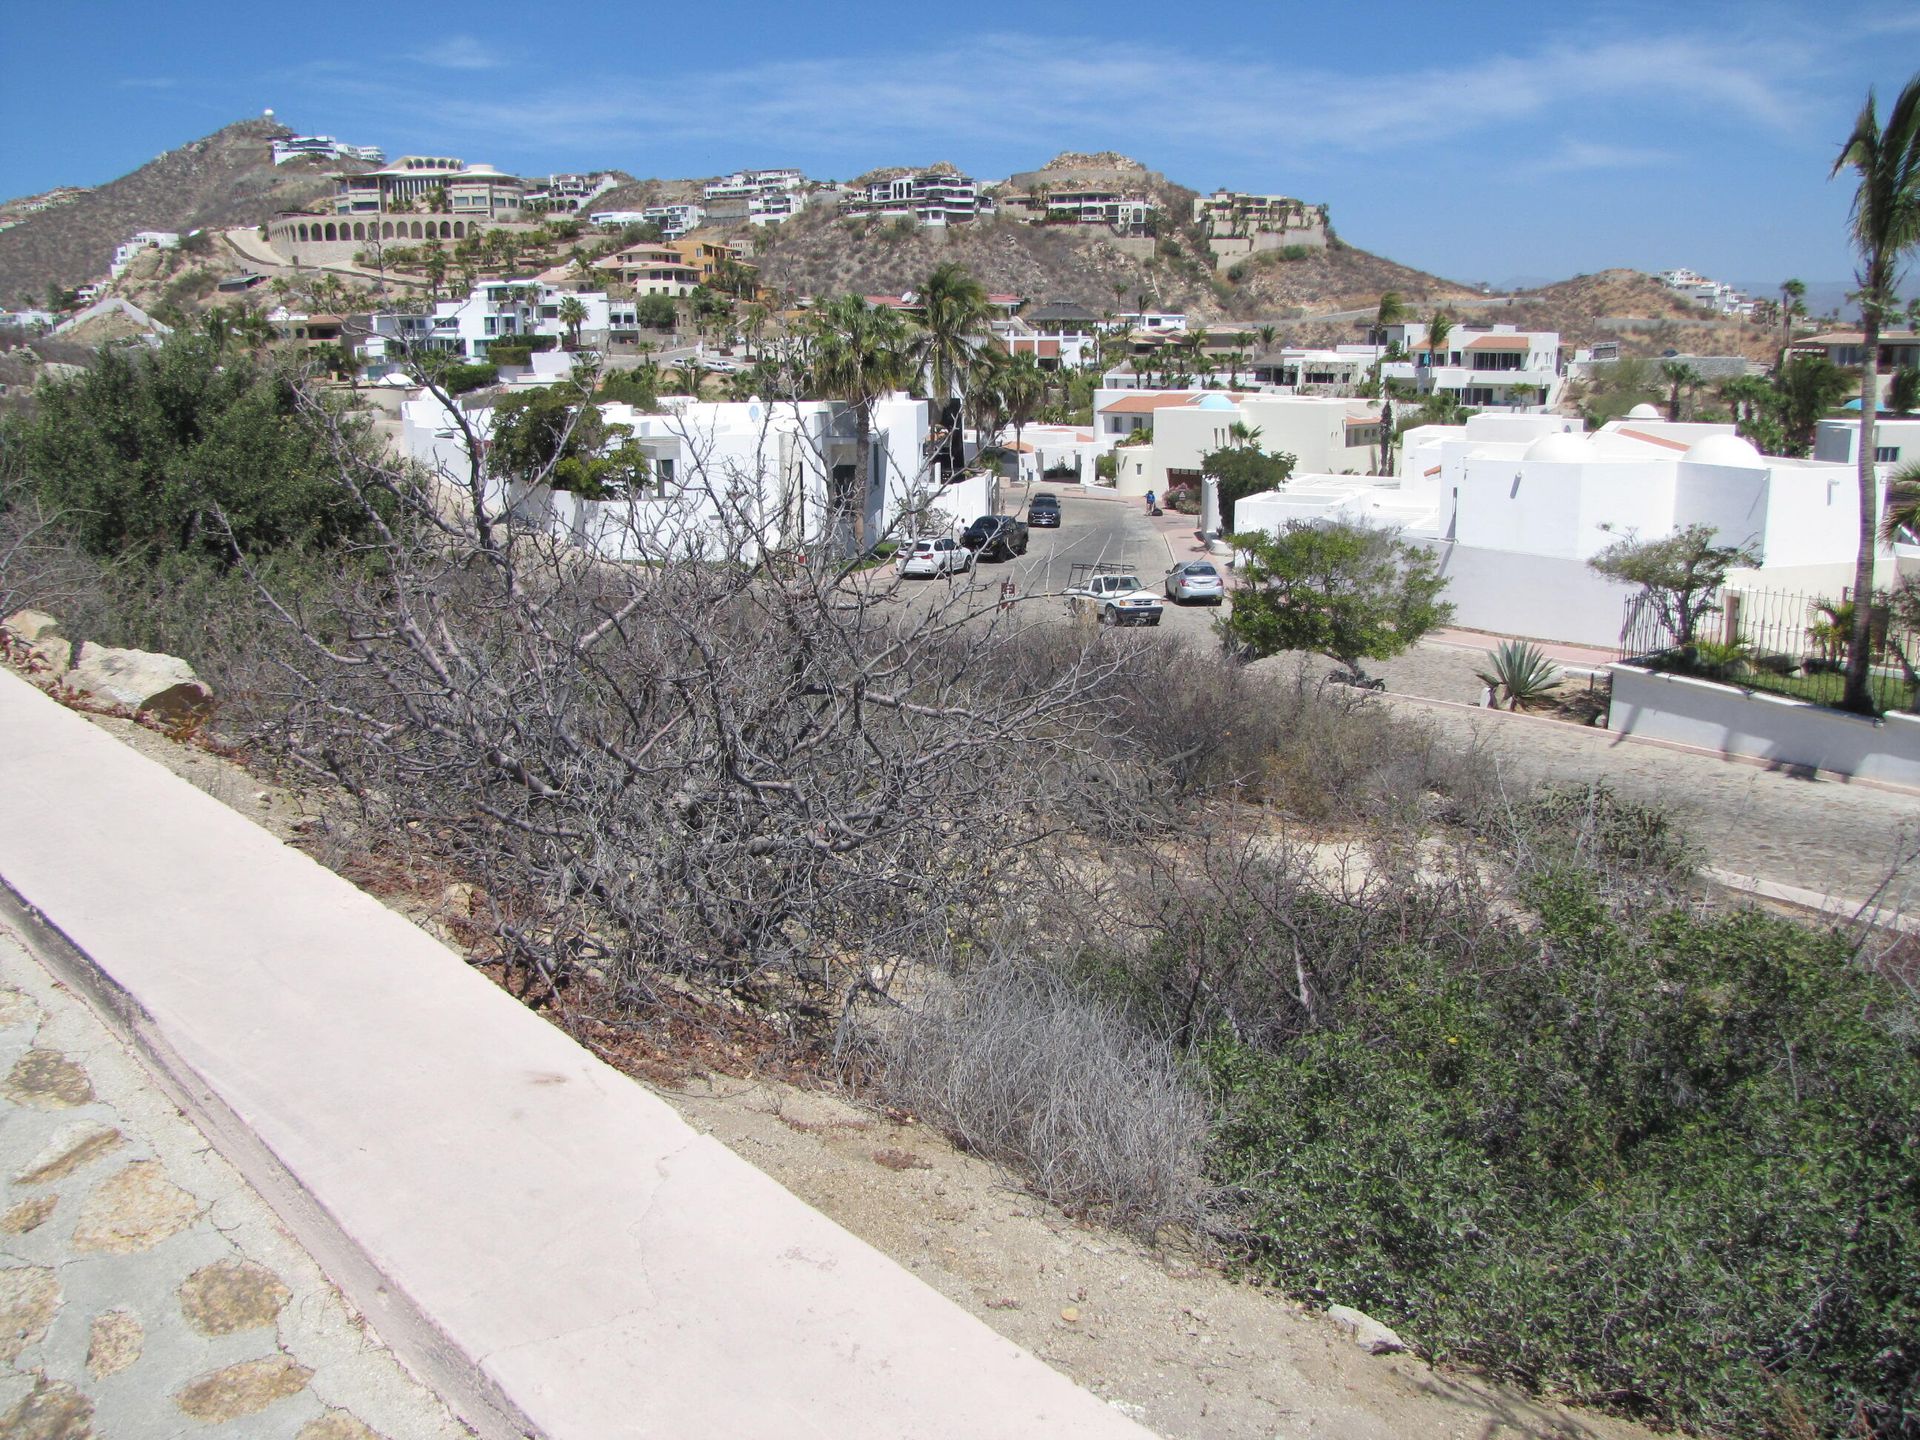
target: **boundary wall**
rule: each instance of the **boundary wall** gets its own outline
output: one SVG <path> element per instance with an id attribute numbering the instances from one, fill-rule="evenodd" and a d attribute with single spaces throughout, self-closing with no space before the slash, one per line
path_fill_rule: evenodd
<path id="1" fill-rule="evenodd" d="M 978 1436 L 1142 1440 L 1150 1434 L 832 1223 L 523 1006 L 407 920 L 11 674 L 0 670 L 0 899 L 42 958 L 95 999 L 171 1094 L 265 1198 L 395 1352 L 488 1440 L 528 1434 L 562 1440 L 830 1435 L 847 1440 L 970 1440 Z"/>

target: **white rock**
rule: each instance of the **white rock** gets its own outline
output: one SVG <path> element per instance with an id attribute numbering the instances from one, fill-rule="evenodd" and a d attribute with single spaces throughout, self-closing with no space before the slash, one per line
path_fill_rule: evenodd
<path id="1" fill-rule="evenodd" d="M 19 610 L 0 622 L 0 630 L 8 639 L 24 645 L 35 645 L 45 639 L 58 636 L 60 628 L 58 620 L 47 613 L 28 608 Z"/>
<path id="2" fill-rule="evenodd" d="M 81 647 L 78 661 L 65 678 L 66 686 L 86 699 L 172 719 L 181 718 L 210 703 L 212 693 L 184 660 L 170 655 L 100 646 L 87 641 Z"/>
<path id="3" fill-rule="evenodd" d="M 1372 1355 L 1404 1352 L 1409 1348 L 1397 1333 L 1359 1310 L 1343 1305 L 1333 1305 L 1326 1312 L 1328 1317 L 1348 1331 L 1352 1342 Z"/>
<path id="4" fill-rule="evenodd" d="M 64 676 L 71 667 L 72 646 L 62 634 L 56 618 L 39 610 L 21 609 L 0 622 L 0 650 L 30 673 L 45 674 L 56 680 Z"/>

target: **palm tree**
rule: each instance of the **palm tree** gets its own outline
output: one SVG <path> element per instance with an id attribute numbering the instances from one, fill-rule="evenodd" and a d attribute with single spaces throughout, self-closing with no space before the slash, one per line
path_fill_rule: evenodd
<path id="1" fill-rule="evenodd" d="M 1911 77 L 1890 109 L 1884 130 L 1879 122 L 1872 90 L 1833 166 L 1832 176 L 1851 168 L 1860 176 L 1852 207 L 1852 235 L 1862 263 L 1858 274 L 1864 336 L 1858 464 L 1859 531 L 1853 594 L 1861 600 L 1872 595 L 1878 527 L 1875 432 L 1879 402 L 1878 351 L 1884 315 L 1896 305 L 1895 286 L 1902 257 L 1920 243 L 1920 73 Z M 1872 607 L 1865 603 L 1855 606 L 1852 644 L 1848 648 L 1846 686 L 1842 705 L 1861 714 L 1873 710 L 1869 684 L 1869 613 Z"/>
<path id="2" fill-rule="evenodd" d="M 1022 430 L 1037 416 L 1045 402 L 1047 391 L 1047 380 L 1034 355 L 1028 351 L 1011 357 L 1004 366 L 999 379 L 999 395 L 1007 420 L 1014 426 L 1016 454 L 1020 452 Z"/>
<path id="3" fill-rule="evenodd" d="M 1441 362 L 1440 357 L 1447 353 L 1447 344 L 1453 328 L 1453 322 L 1449 313 L 1443 309 L 1435 312 L 1427 323 L 1427 346 L 1429 357 L 1429 390 L 1434 389 L 1432 372 Z"/>
<path id="4" fill-rule="evenodd" d="M 1376 317 L 1372 344 L 1385 345 L 1385 332 L 1389 327 L 1402 323 L 1406 318 L 1408 312 L 1403 298 L 1398 292 L 1389 290 L 1380 297 Z"/>
<path id="5" fill-rule="evenodd" d="M 916 342 L 916 357 L 925 370 L 935 423 L 949 430 L 948 465 L 955 468 L 963 461 L 967 380 L 979 339 L 987 333 L 991 310 L 984 287 L 965 267 L 952 261 L 937 266 L 920 285 L 922 332 Z"/>
<path id="6" fill-rule="evenodd" d="M 1893 473 L 1889 478 L 1887 502 L 1881 523 L 1881 539 L 1889 545 L 1903 537 L 1903 533 L 1920 537 L 1920 462 L 1911 462 Z"/>
<path id="7" fill-rule="evenodd" d="M 589 313 L 584 303 L 575 295 L 570 294 L 561 299 L 557 308 L 557 319 L 571 331 L 569 349 L 578 350 L 580 342 L 580 331 Z"/>
<path id="8" fill-rule="evenodd" d="M 1795 277 L 1782 283 L 1780 289 L 1782 298 L 1781 309 L 1783 329 L 1782 359 L 1791 347 L 1794 318 L 1805 314 L 1804 299 L 1806 288 L 1804 283 Z"/>
<path id="9" fill-rule="evenodd" d="M 1680 418 L 1681 392 L 1684 387 L 1691 396 L 1692 391 L 1702 383 L 1703 377 L 1692 367 L 1680 361 L 1669 360 L 1661 362 L 1660 371 L 1662 378 L 1669 386 L 1668 415 L 1669 422 L 1678 422 Z"/>
<path id="10" fill-rule="evenodd" d="M 816 389 L 849 405 L 855 419 L 855 462 L 850 491 L 836 484 L 828 501 L 837 518 L 851 509 L 856 546 L 863 552 L 866 545 L 866 508 L 870 488 L 872 415 L 875 402 L 906 384 L 912 371 L 906 328 L 895 310 L 871 306 L 859 295 L 843 295 L 820 305 L 813 313 L 813 384 Z"/>

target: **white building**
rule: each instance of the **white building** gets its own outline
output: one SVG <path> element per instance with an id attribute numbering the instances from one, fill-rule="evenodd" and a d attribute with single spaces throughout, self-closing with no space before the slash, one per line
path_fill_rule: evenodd
<path id="1" fill-rule="evenodd" d="M 1557 404 L 1563 390 L 1557 332 L 1523 332 L 1510 325 L 1454 326 L 1440 350 L 1432 347 L 1425 322 L 1412 322 L 1387 329 L 1389 346 L 1396 344 L 1411 358 L 1382 364 L 1382 379 L 1412 384 L 1420 394 L 1446 393 L 1467 407 L 1547 411 Z"/>
<path id="2" fill-rule="evenodd" d="M 547 211 L 576 212 L 583 210 L 595 199 L 619 186 L 620 182 L 615 176 L 604 172 L 593 174 L 556 173 L 549 176 L 545 183 L 525 190 L 521 203 L 527 208 Z"/>
<path id="3" fill-rule="evenodd" d="M 1875 462 L 1884 469 L 1920 463 L 1920 416 L 1901 417 L 1882 412 L 1875 422 Z M 1814 459 L 1850 465 L 1858 465 L 1860 422 L 1857 417 L 1820 420 L 1815 425 Z"/>
<path id="4" fill-rule="evenodd" d="M 1684 267 L 1663 272 L 1657 277 L 1668 287 L 1692 302 L 1728 316 L 1745 316 L 1753 313 L 1754 301 L 1731 284 L 1712 280 Z"/>
<path id="5" fill-rule="evenodd" d="M 299 136 L 272 141 L 273 163 L 278 166 L 303 157 L 317 157 L 326 159 L 343 158 L 379 165 L 385 162 L 384 152 L 380 147 L 345 144 L 330 136 Z"/>
<path id="6" fill-rule="evenodd" d="M 594 500 L 489 479 L 490 503 L 508 507 L 516 518 L 608 559 L 641 559 L 676 554 L 756 560 L 766 549 L 822 547 L 835 554 L 852 552 L 857 528 L 869 545 L 893 533 L 923 530 L 929 497 L 926 463 L 928 416 L 926 403 L 897 393 L 874 405 L 867 495 L 850 493 L 857 474 L 853 414 L 839 402 L 699 402 L 684 397 L 665 399 L 662 414 L 644 414 L 619 403 L 600 407 L 608 425 L 622 427 L 648 458 L 648 472 L 625 494 Z M 420 396 L 403 404 L 403 443 L 411 456 L 464 486 L 469 469 L 466 441 L 453 416 L 430 397 Z M 480 407 L 462 413 L 482 442 L 491 428 L 491 411 Z M 943 513 L 937 522 L 943 529 L 972 517 Z"/>
<path id="7" fill-rule="evenodd" d="M 1853 473 L 1843 464 L 1762 456 L 1727 425 L 1673 424 L 1643 412 L 1584 435 L 1576 418 L 1526 415 L 1479 415 L 1461 427 L 1424 427 L 1406 432 L 1396 481 L 1365 481 L 1299 473 L 1283 491 L 1242 500 L 1230 522 L 1234 530 L 1275 530 L 1289 519 L 1356 518 L 1393 525 L 1436 552 L 1459 626 L 1539 639 L 1609 646 L 1618 643 L 1628 589 L 1593 572 L 1587 562 L 1621 538 L 1659 539 L 1695 523 L 1711 525 L 1721 543 L 1755 545 L 1763 564 L 1729 577 L 1732 585 L 1832 596 L 1851 583 L 1858 514 Z"/>
<path id="8" fill-rule="evenodd" d="M 115 248 L 109 267 L 111 277 L 117 279 L 140 253 L 153 248 L 168 249 L 177 248 L 182 238 L 180 234 L 173 232 L 140 231 Z"/>
<path id="9" fill-rule="evenodd" d="M 994 203 L 980 184 L 966 176 L 943 172 L 912 173 L 872 183 L 843 201 L 843 208 L 850 213 L 869 214 L 884 218 L 910 218 L 929 228 L 964 222 L 994 212 Z"/>
<path id="10" fill-rule="evenodd" d="M 703 186 L 705 218 L 717 223 L 777 224 L 798 212 L 808 201 L 808 183 L 802 171 L 791 168 L 738 171 Z"/>
<path id="11" fill-rule="evenodd" d="M 690 203 L 675 203 L 648 207 L 637 213 L 640 221 L 657 225 L 663 241 L 675 241 L 701 226 L 706 222 L 707 212 L 701 205 Z"/>

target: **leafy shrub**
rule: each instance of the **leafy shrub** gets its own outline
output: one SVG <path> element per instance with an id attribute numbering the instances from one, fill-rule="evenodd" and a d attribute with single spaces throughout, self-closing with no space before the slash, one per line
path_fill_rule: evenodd
<path id="1" fill-rule="evenodd" d="M 1269 1053 L 1224 1034 L 1205 1049 L 1219 1097 L 1214 1178 L 1237 1190 L 1260 1262 L 1292 1289 L 1374 1309 L 1433 1354 L 1666 1422 L 1752 1433 L 1806 1411 L 1822 1434 L 1911 1434 L 1920 1419 L 1920 1184 L 1920 1057 L 1909 999 L 1851 965 L 1842 939 L 1750 912 L 1707 918 L 1670 908 L 1637 923 L 1610 914 L 1587 882 L 1562 869 L 1535 883 L 1528 924 L 1472 925 L 1472 940 L 1383 943 L 1362 955 L 1332 1016 Z"/>

